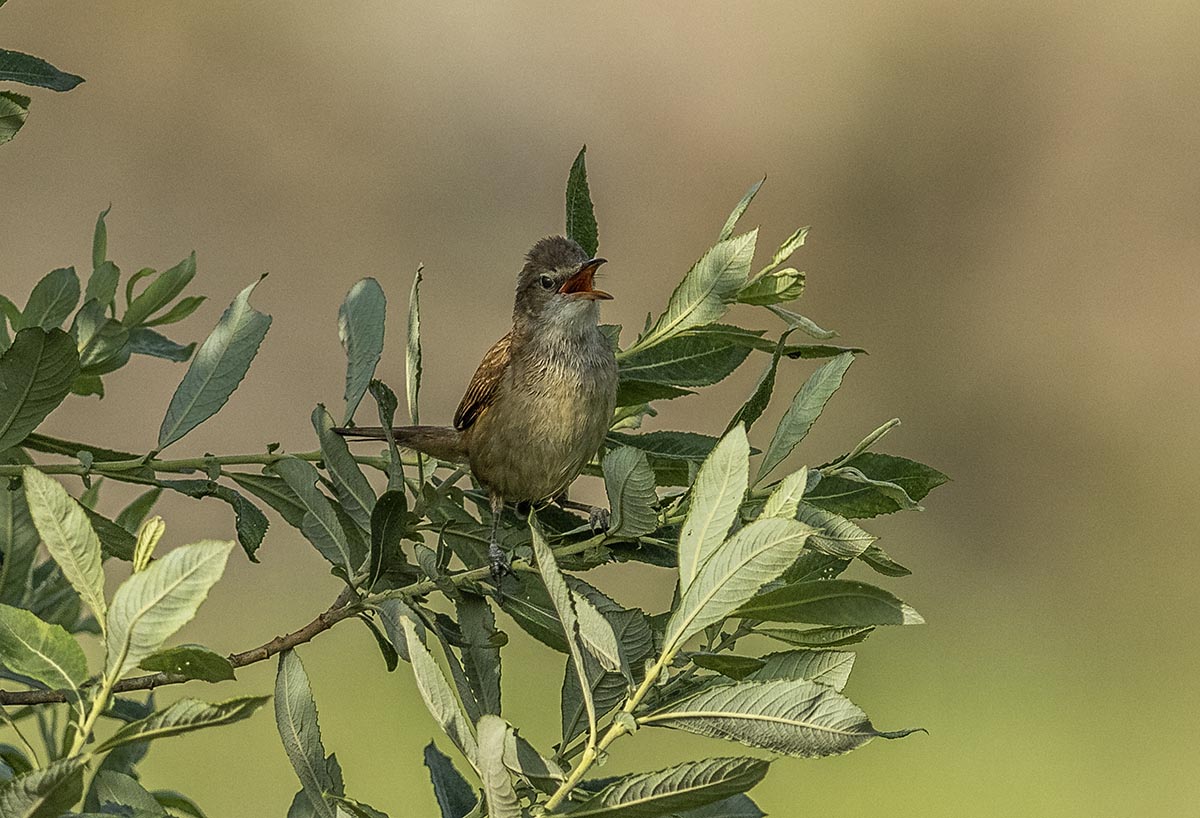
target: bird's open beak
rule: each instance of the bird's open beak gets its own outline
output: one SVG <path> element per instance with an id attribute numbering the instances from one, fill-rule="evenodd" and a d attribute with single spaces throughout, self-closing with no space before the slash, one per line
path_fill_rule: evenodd
<path id="1" fill-rule="evenodd" d="M 602 258 L 593 258 L 583 263 L 578 272 L 574 274 L 563 283 L 559 290 L 560 293 L 593 300 L 608 300 L 614 298 L 609 293 L 594 289 L 593 282 L 596 269 L 607 261 Z"/>

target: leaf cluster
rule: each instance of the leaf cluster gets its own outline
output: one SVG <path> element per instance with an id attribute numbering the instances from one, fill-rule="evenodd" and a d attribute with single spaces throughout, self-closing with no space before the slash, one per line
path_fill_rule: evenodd
<path id="1" fill-rule="evenodd" d="M 278 665 L 273 702 L 281 743 L 300 783 L 289 816 L 381 816 L 382 812 L 349 796 L 340 762 L 323 744 L 315 696 L 297 648 L 345 619 L 362 622 L 376 639 L 387 672 L 407 663 L 430 714 L 458 762 L 430 743 L 424 758 L 442 816 L 761 816 L 746 792 L 766 775 L 769 761 L 747 754 L 682 760 L 656 771 L 603 779 L 594 774 L 616 740 L 650 728 L 684 730 L 767 752 L 772 757 L 824 757 L 913 732 L 879 730 L 845 693 L 858 644 L 881 626 L 921 624 L 921 615 L 886 589 L 842 575 L 856 560 L 886 578 L 908 574 L 859 522 L 878 515 L 913 509 L 946 477 L 928 466 L 872 450 L 897 421 L 889 421 L 827 463 L 783 470 L 839 388 L 860 349 L 829 344 L 835 334 L 784 306 L 802 294 L 805 275 L 787 264 L 808 236 L 804 227 L 789 235 L 755 272 L 758 231 L 737 229 L 762 182 L 753 185 L 659 312 L 624 346 L 621 326 L 605 328 L 617 351 L 621 384 L 610 433 L 588 472 L 604 480 L 612 522 L 598 533 L 585 518 L 553 505 L 495 521 L 517 574 L 500 589 L 490 577 L 487 549 L 493 521 L 486 496 L 462 468 L 401 450 L 392 438 L 371 455 L 351 452 L 330 409 L 319 403 L 310 415 L 316 449 L 165 459 L 160 453 L 219 411 L 246 375 L 272 321 L 249 304 L 257 281 L 237 295 L 202 344 L 181 346 L 150 329 L 186 318 L 200 302 L 182 292 L 196 272 L 194 255 L 161 274 L 143 270 L 126 282 L 123 311 L 116 307 L 121 272 L 108 260 L 104 213 L 96 223 L 92 274 L 84 290 L 71 267 L 46 275 L 20 310 L 5 298 L 0 368 L 0 473 L 11 480 L 0 501 L 0 673 L 25 689 L 0 692 L 0 711 L 22 746 L 0 745 L 0 816 L 50 816 L 73 810 L 141 815 L 202 815 L 184 795 L 144 788 L 136 767 L 154 740 L 243 719 L 269 699 L 260 695 L 213 703 L 188 698 L 163 709 L 125 694 L 163 684 L 234 679 L 238 667 L 276 657 Z M 236 544 L 253 561 L 269 525 L 264 506 L 311 544 L 343 586 L 337 601 L 307 626 L 245 652 L 223 655 L 202 645 L 167 645 L 219 579 Z M 37 429 L 70 393 L 103 395 L 102 377 L 138 354 L 191 361 L 165 409 L 157 440 L 140 455 L 49 437 Z M 391 430 L 401 401 L 373 374 L 382 353 L 387 302 L 382 285 L 370 277 L 352 285 L 338 313 L 337 333 L 348 360 L 339 422 L 352 424 L 369 394 L 380 426 Z M 506 718 L 502 676 L 508 622 L 561 657 L 560 738 L 552 747 L 533 747 Z M 762 373 L 720 437 L 684 430 L 641 430 L 660 402 L 684 398 L 723 380 L 751 360 Z M 156 553 L 166 526 L 150 513 L 164 491 L 226 502 L 234 512 L 238 542 L 204 541 Z M 650 612 L 624 604 L 593 585 L 588 570 L 617 560 L 670 569 L 677 584 L 668 609 Z M 747 435 L 774 396 L 777 371 L 787 360 L 818 360 L 760 452 Z M 599 239 L 582 150 L 567 178 L 567 233 L 595 254 Z M 422 369 L 419 269 L 412 283 L 405 325 L 406 413 L 417 423 Z M 144 485 L 146 492 L 111 518 L 99 511 L 103 480 Z M 106 595 L 106 562 L 129 561 L 132 574 Z M 742 312 L 770 318 L 774 331 L 742 326 L 729 317 L 739 304 Z M 80 640 L 97 636 L 103 661 L 88 665 Z M 53 474 L 80 477 L 81 497 L 71 497 Z M 26 740 L 36 724 L 43 752 Z"/>
<path id="2" fill-rule="evenodd" d="M 12 50 L 0 49 L 0 82 L 21 84 L 27 86 L 44 88 L 59 92 L 69 91 L 84 81 L 82 77 L 62 71 L 41 58 Z M 24 125 L 27 118 L 31 100 L 28 96 L 8 90 L 0 90 L 0 145 L 9 142 Z M 1 7 L 5 0 L 0 0 Z"/>

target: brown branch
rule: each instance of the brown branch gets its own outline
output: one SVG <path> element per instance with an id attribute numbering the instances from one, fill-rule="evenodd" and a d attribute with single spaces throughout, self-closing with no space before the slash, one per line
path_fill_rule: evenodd
<path id="1" fill-rule="evenodd" d="M 342 620 L 359 612 L 360 606 L 349 603 L 356 598 L 355 592 L 347 587 L 330 607 L 302 628 L 283 636 L 278 636 L 264 644 L 246 651 L 229 655 L 228 659 L 235 669 L 264 661 L 286 650 L 305 643 Z M 189 676 L 160 672 L 118 681 L 113 688 L 114 693 L 148 690 L 165 685 L 177 684 L 191 680 Z M 66 692 L 57 690 L 8 691 L 0 690 L 0 705 L 26 705 L 68 702 Z"/>

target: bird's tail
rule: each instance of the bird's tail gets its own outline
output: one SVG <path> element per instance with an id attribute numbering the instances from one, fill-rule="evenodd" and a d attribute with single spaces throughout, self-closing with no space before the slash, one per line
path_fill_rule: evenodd
<path id="1" fill-rule="evenodd" d="M 468 460 L 466 443 L 461 432 L 449 427 L 423 426 L 396 427 L 391 430 L 399 446 L 415 450 L 441 460 L 465 464 Z M 356 427 L 337 427 L 333 431 L 345 437 L 369 440 L 386 440 L 384 427 Z"/>

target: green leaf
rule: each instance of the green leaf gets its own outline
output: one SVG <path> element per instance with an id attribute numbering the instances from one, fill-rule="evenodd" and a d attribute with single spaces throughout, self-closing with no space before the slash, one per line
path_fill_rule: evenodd
<path id="1" fill-rule="evenodd" d="M 589 735 L 594 739 L 596 735 L 596 713 L 590 688 L 582 682 L 588 678 L 583 652 L 580 648 L 580 623 L 577 614 L 576 596 L 572 593 L 558 567 L 553 553 L 535 520 L 531 515 L 530 522 L 533 552 L 536 564 L 565 635 L 569 653 L 581 683 L 581 693 L 588 718 Z M 596 660 L 601 658 L 592 652 Z"/>
<path id="2" fill-rule="evenodd" d="M 715 758 L 688 762 L 655 772 L 627 775 L 610 784 L 586 802 L 571 805 L 565 812 L 577 818 L 599 817 L 610 818 L 652 818 L 715 802 L 746 791 L 762 780 L 768 770 L 769 762 L 751 758 Z"/>
<path id="3" fill-rule="evenodd" d="M 234 698 L 225 702 L 212 704 L 190 698 L 180 699 L 168 707 L 145 718 L 125 725 L 96 748 L 95 753 L 104 752 L 126 744 L 160 739 L 178 735 L 209 727 L 228 725 L 246 719 L 269 700 L 269 696 Z"/>
<path id="4" fill-rule="evenodd" d="M 30 103 L 30 98 L 13 92 L 4 91 L 0 93 L 0 144 L 4 144 L 12 139 L 25 123 Z"/>
<path id="5" fill-rule="evenodd" d="M 0 481 L 0 603 L 20 605 L 24 599 L 32 580 L 32 574 L 40 538 L 30 515 L 24 492 L 7 481 Z M 11 465 L 28 463 L 28 457 L 19 450 L 13 449 L 6 453 L 0 453 L 0 464 Z"/>
<path id="6" fill-rule="evenodd" d="M 125 299 L 127 308 L 134 300 L 133 292 L 137 283 L 144 278 L 157 275 L 157 271 L 152 268 L 142 268 L 137 273 L 133 274 L 126 283 L 125 290 Z"/>
<path id="7" fill-rule="evenodd" d="M 670 297 L 667 307 L 646 335 L 635 344 L 634 348 L 648 347 L 690 328 L 712 323 L 720 318 L 727 311 L 729 303 L 746 282 L 754 252 L 757 235 L 755 231 L 721 241 L 704 254 L 689 271 Z"/>
<path id="8" fill-rule="evenodd" d="M 638 347 L 619 359 L 621 380 L 657 383 L 683 387 L 696 387 L 712 385 L 724 379 L 740 366 L 752 351 L 748 346 L 731 344 L 722 333 L 705 331 L 704 327 L 674 336 L 650 347 Z"/>
<path id="9" fill-rule="evenodd" d="M 671 818 L 765 818 L 765 815 L 748 796 L 741 794 L 678 814 Z"/>
<path id="10" fill-rule="evenodd" d="M 826 627 L 806 629 L 791 629 L 756 627 L 755 633 L 789 644 L 807 648 L 828 647 L 841 647 L 863 642 L 874 630 L 873 625 L 864 627 Z"/>
<path id="11" fill-rule="evenodd" d="M 371 535 L 368 568 L 368 576 L 365 583 L 365 588 L 370 589 L 376 584 L 388 564 L 403 559 L 400 549 L 401 538 L 407 533 L 411 533 L 411 527 L 417 518 L 408 512 L 406 496 L 403 491 L 386 491 L 377 501 L 371 513 L 370 522 L 370 531 Z"/>
<path id="12" fill-rule="evenodd" d="M 402 490 L 405 486 L 402 460 L 392 430 L 395 412 L 398 404 L 395 394 L 388 386 L 378 379 L 371 379 L 368 388 L 377 405 L 377 412 L 388 444 L 389 458 L 387 469 L 388 481 L 388 490 Z"/>
<path id="13" fill-rule="evenodd" d="M 160 428 L 158 443 L 160 449 L 178 440 L 221 408 L 244 377 L 271 323 L 270 317 L 253 309 L 248 302 L 257 282 L 244 289 L 226 310 L 213 331 L 200 347 L 186 374 L 174 394 Z"/>
<path id="14" fill-rule="evenodd" d="M 760 595 L 742 605 L 738 611 L 739 615 L 759 620 L 845 626 L 903 625 L 924 624 L 924 620 L 919 613 L 887 591 L 861 582 L 846 580 L 820 580 L 791 584 Z"/>
<path id="15" fill-rule="evenodd" d="M 227 503 L 235 511 L 235 528 L 239 543 L 251 561 L 258 562 L 256 555 L 257 550 L 261 545 L 270 524 L 261 510 L 235 490 L 211 480 L 161 480 L 158 485 L 197 499 L 209 497 L 213 497 Z"/>
<path id="16" fill-rule="evenodd" d="M 483 713 L 499 714 L 501 710 L 501 668 L 500 649 L 507 638 L 496 629 L 494 614 L 486 598 L 463 592 L 455 603 L 463 639 L 462 660 L 466 676 L 475 699 Z"/>
<path id="17" fill-rule="evenodd" d="M 192 618 L 212 587 L 223 573 L 233 542 L 204 541 L 177 548 L 159 559 L 144 570 L 131 576 L 117 589 L 108 615 L 106 676 L 117 678 L 136 668 L 141 661 L 158 650 L 166 639 Z"/>
<path id="18" fill-rule="evenodd" d="M 111 205 L 99 214 L 94 230 L 92 253 L 93 271 L 98 270 L 108 260 L 107 247 L 107 235 L 106 218 L 111 210 Z M 94 297 L 102 303 L 107 304 L 115 294 L 115 282 L 112 295 L 107 299 L 92 295 L 90 282 L 88 284 L 89 297 Z"/>
<path id="19" fill-rule="evenodd" d="M 697 652 L 687 655 L 691 662 L 698 667 L 715 671 L 730 678 L 739 680 L 744 678 L 763 667 L 763 660 L 755 658 L 726 653 Z"/>
<path id="20" fill-rule="evenodd" d="M 312 807 L 311 814 L 325 818 L 336 818 L 334 809 L 323 796 L 336 788 L 325 759 L 325 752 L 322 744 L 317 709 L 303 664 L 292 649 L 280 652 L 275 687 L 274 707 L 277 725 L 285 751 L 302 785 L 302 791 Z"/>
<path id="21" fill-rule="evenodd" d="M 410 294 L 406 338 L 406 394 L 408 411 L 413 424 L 419 424 L 418 400 L 422 374 L 422 353 L 420 335 L 420 297 L 419 293 L 423 267 L 419 266 L 415 274 Z"/>
<path id="22" fill-rule="evenodd" d="M 356 559 L 344 530 L 339 523 L 333 507 L 328 497 L 317 488 L 319 477 L 317 470 L 308 462 L 294 457 L 285 457 L 275 463 L 273 467 L 305 510 L 300 527 L 303 534 L 331 564 L 342 569 L 347 577 L 352 576 L 361 561 L 362 554 Z"/>
<path id="23" fill-rule="evenodd" d="M 621 379 L 618 383 L 616 406 L 621 407 L 633 407 L 656 400 L 668 400 L 684 396 L 695 394 L 694 391 L 663 384 L 643 381 Z"/>
<path id="24" fill-rule="evenodd" d="M 853 559 L 861 555 L 877 538 L 850 521 L 836 514 L 801 501 L 796 512 L 796 519 L 820 530 L 809 538 L 808 546 L 820 552 L 843 559 Z"/>
<path id="25" fill-rule="evenodd" d="M 93 271 L 88 279 L 84 296 L 85 301 L 94 300 L 108 308 L 114 303 L 116 291 L 119 284 L 120 270 L 112 261 L 102 261 Z"/>
<path id="26" fill-rule="evenodd" d="M 844 375 L 854 358 L 853 353 L 844 353 L 817 369 L 796 394 L 774 435 L 759 468 L 756 483 L 787 457 L 798 443 L 804 438 L 832 395 L 841 384 Z"/>
<path id="27" fill-rule="evenodd" d="M 747 488 L 750 450 L 744 427 L 736 425 L 720 442 L 701 466 L 692 488 L 689 510 L 681 531 L 679 542 L 679 591 L 684 595 L 699 572 L 724 542 L 730 528 L 737 518 L 739 508 Z"/>
<path id="28" fill-rule="evenodd" d="M 790 329 L 797 329 L 817 339 L 828 340 L 838 336 L 835 331 L 823 329 L 810 319 L 802 315 L 775 305 L 768 305 L 767 309 L 782 319 Z"/>
<path id="29" fill-rule="evenodd" d="M 761 658 L 762 666 L 750 674 L 749 679 L 755 681 L 766 681 L 776 679 L 786 679 L 808 681 L 826 685 L 838 691 L 842 690 L 847 682 L 855 660 L 855 654 L 851 652 L 824 650 L 796 650 L 769 654 Z"/>
<path id="30" fill-rule="evenodd" d="M 0 452 L 19 443 L 42 422 L 49 413 L 60 404 L 68 393 L 78 371 L 78 357 L 74 342 L 68 334 L 58 329 L 47 331 L 37 328 L 27 328 L 18 332 L 12 344 L 0 357 Z"/>
<path id="31" fill-rule="evenodd" d="M 658 516 L 655 506 L 657 499 L 654 473 L 647 460 L 645 453 L 629 447 L 622 446 L 611 451 L 604 457 L 603 464 L 605 487 L 612 513 L 608 534 L 615 537 L 636 537 L 654 532 L 658 526 Z"/>
<path id="32" fill-rule="evenodd" d="M 7 818 L 58 818 L 63 812 L 72 808 L 82 796 L 84 767 L 88 756 L 76 756 L 52 762 L 46 767 L 34 770 L 0 785 L 0 814 Z"/>
<path id="33" fill-rule="evenodd" d="M 47 624 L 28 611 L 22 609 L 0 604 L 0 661 L 8 670 L 29 678 L 52 690 L 67 689 L 76 690 L 88 676 L 86 658 L 78 644 L 65 629 L 57 625 Z"/>
<path id="34" fill-rule="evenodd" d="M 208 818 L 196 803 L 183 794 L 169 790 L 154 790 L 151 794 L 158 803 L 165 808 L 192 818 Z"/>
<path id="35" fill-rule="evenodd" d="M 526 740 L 517 734 L 515 730 L 511 730 L 507 735 L 504 752 L 504 764 L 513 773 L 523 778 L 535 787 L 547 793 L 553 793 L 567 776 L 558 764 L 544 757 Z"/>
<path id="36" fill-rule="evenodd" d="M 638 435 L 610 432 L 607 440 L 614 445 L 627 446 L 644 451 L 649 455 L 656 458 L 673 460 L 699 462 L 705 459 L 712 451 L 718 443 L 718 438 L 693 432 L 665 431 L 657 431 Z"/>
<path id="37" fill-rule="evenodd" d="M 860 555 L 860 559 L 877 572 L 886 576 L 895 577 L 907 576 L 912 573 L 909 569 L 895 561 L 881 548 L 877 545 L 872 544 Z"/>
<path id="38" fill-rule="evenodd" d="M 738 292 L 737 299 L 740 303 L 765 306 L 797 300 L 803 294 L 805 286 L 805 274 L 792 268 L 785 268 L 756 277 Z"/>
<path id="39" fill-rule="evenodd" d="M 727 219 L 719 235 L 719 240 L 727 240 L 732 236 L 738 222 L 753 200 L 765 181 L 765 176 L 751 186 L 739 201 Z"/>
<path id="40" fill-rule="evenodd" d="M 504 720 L 495 715 L 485 714 L 478 722 L 479 740 L 479 750 L 475 764 L 483 785 L 489 818 L 523 818 L 520 804 L 510 775 L 503 761 L 504 748 L 511 728 Z"/>
<path id="41" fill-rule="evenodd" d="M 163 326 L 182 321 L 188 317 L 208 299 L 204 296 L 190 296 L 181 299 L 169 310 L 158 317 L 142 322 L 141 327 Z"/>
<path id="42" fill-rule="evenodd" d="M 761 516 L 768 517 L 795 518 L 808 482 L 808 470 L 806 466 L 802 466 L 799 470 L 789 475 L 780 482 L 773 490 L 762 510 Z"/>
<path id="43" fill-rule="evenodd" d="M 805 226 L 797 229 L 781 244 L 774 254 L 771 263 L 760 273 L 765 273 L 777 268 L 789 258 L 799 247 L 803 246 L 810 228 Z"/>
<path id="44" fill-rule="evenodd" d="M 307 509 L 299 497 L 282 478 L 272 475 L 235 472 L 225 473 L 240 487 L 257 497 L 281 515 L 288 524 L 300 530 Z"/>
<path id="45" fill-rule="evenodd" d="M 402 613 L 401 620 L 407 650 L 419 691 L 429 710 L 443 730 L 465 756 L 474 764 L 478 755 L 476 739 L 469 721 L 432 655 L 419 636 L 416 621 L 407 613 Z"/>
<path id="46" fill-rule="evenodd" d="M 117 515 L 115 522 L 131 534 L 135 533 L 153 507 L 162 493 L 162 487 L 156 486 L 151 488 L 133 500 Z"/>
<path id="47" fill-rule="evenodd" d="M 34 56 L 14 51 L 0 49 L 0 81 L 11 81 L 61 92 L 71 90 L 85 80 L 81 77 L 61 71 L 46 61 Z"/>
<path id="48" fill-rule="evenodd" d="M 742 423 L 748 431 L 761 416 L 769 404 L 775 384 L 778 367 L 790 330 L 782 334 L 773 352 L 771 361 L 768 367 L 760 377 L 753 392 L 729 423 L 727 430 L 732 428 L 737 424 Z"/>
<path id="49" fill-rule="evenodd" d="M 883 732 L 876 730 L 862 710 L 830 687 L 821 684 L 784 679 L 758 682 L 749 681 L 709 688 L 639 719 L 640 725 L 669 727 L 716 738 L 726 739 L 796 757 L 814 758 L 849 752 L 878 737 L 900 738 L 911 734 L 914 730 Z"/>
<path id="50" fill-rule="evenodd" d="M 129 333 L 118 321 L 105 317 L 106 306 L 98 301 L 90 300 L 77 312 L 71 332 L 76 336 L 81 375 L 101 375 L 109 373 L 125 365 L 130 356 Z"/>
<path id="51" fill-rule="evenodd" d="M 569 173 L 566 191 L 566 213 L 565 228 L 567 237 L 580 245 L 589 257 L 594 257 L 598 249 L 598 230 L 587 180 L 585 155 L 587 146 L 584 144 L 574 161 Z"/>
<path id="52" fill-rule="evenodd" d="M 122 323 L 129 328 L 145 324 L 156 313 L 165 307 L 181 293 L 195 276 L 196 270 L 195 252 L 193 252 L 178 264 L 157 276 L 129 305 L 122 318 Z"/>
<path id="53" fill-rule="evenodd" d="M 332 481 L 337 498 L 346 512 L 363 531 L 370 531 L 372 514 L 376 501 L 375 492 L 350 452 L 345 438 L 333 432 L 334 422 L 322 403 L 318 404 L 311 417 L 312 423 L 318 436 L 325 467 Z"/>
<path id="54" fill-rule="evenodd" d="M 663 655 L 672 655 L 687 639 L 711 625 L 721 621 L 755 597 L 763 586 L 777 578 L 795 559 L 813 529 L 795 521 L 772 518 L 756 520 L 740 530 L 714 552 L 701 567 L 679 602 L 666 627 Z"/>
<path id="55" fill-rule="evenodd" d="M 438 751 L 432 740 L 424 749 L 424 764 L 429 770 L 435 797 L 441 812 L 441 818 L 465 818 L 476 806 L 477 798 L 474 790 L 454 767 L 450 758 Z"/>
<path id="56" fill-rule="evenodd" d="M 348 292 L 339 310 L 338 317 L 338 334 L 347 356 L 347 368 L 345 394 L 346 409 L 343 424 L 351 423 L 354 413 L 366 392 L 382 353 L 386 315 L 386 298 L 380 285 L 374 278 L 364 278 L 356 283 Z"/>
<path id="57" fill-rule="evenodd" d="M 203 646 L 195 644 L 186 644 L 158 651 L 142 660 L 139 665 L 142 669 L 154 672 L 163 672 L 184 676 L 190 679 L 214 682 L 236 679 L 234 669 L 229 659 Z"/>
<path id="58" fill-rule="evenodd" d="M 849 518 L 859 519 L 868 518 L 901 510 L 904 506 L 896 498 L 874 485 L 834 476 L 823 478 L 805 497 L 807 502 Z M 893 483 L 903 489 L 912 500 L 919 502 L 933 489 L 948 481 L 948 477 L 936 469 L 902 457 L 865 451 L 844 464 L 856 469 L 868 478 Z"/>
<path id="59" fill-rule="evenodd" d="M 77 503 L 56 480 L 29 466 L 23 468 L 22 478 L 30 514 L 43 542 L 69 582 L 101 623 L 105 620 L 107 609 L 104 593 L 104 577 L 101 565 L 101 546 L 82 506 Z"/>
<path id="60" fill-rule="evenodd" d="M 130 351 L 134 353 L 176 362 L 184 362 L 190 358 L 196 347 L 195 341 L 186 345 L 181 345 L 167 338 L 154 330 L 142 326 L 133 328 L 129 333 Z"/>

